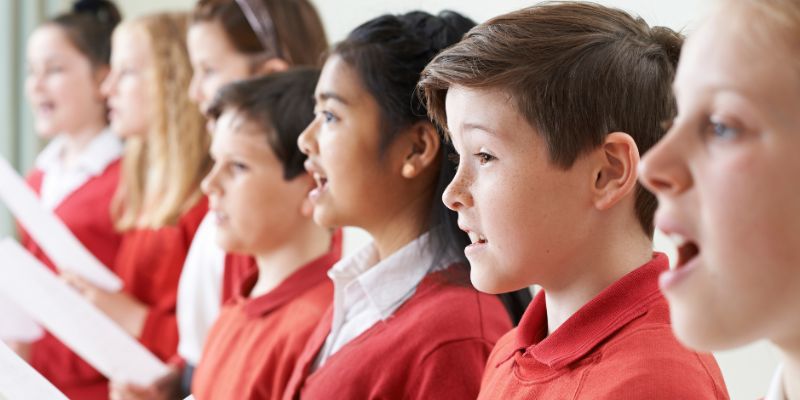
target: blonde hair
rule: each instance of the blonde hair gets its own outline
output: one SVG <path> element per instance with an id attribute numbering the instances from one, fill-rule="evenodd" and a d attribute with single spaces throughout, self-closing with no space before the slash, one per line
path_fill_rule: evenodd
<path id="1" fill-rule="evenodd" d="M 192 75 L 186 44 L 188 15 L 184 13 L 158 13 L 123 22 L 115 33 L 125 29 L 135 29 L 145 33 L 149 40 L 153 54 L 152 77 L 154 110 L 156 110 L 148 132 L 144 137 L 133 137 L 126 140 L 120 183 L 112 207 L 116 228 L 121 231 L 136 228 L 157 228 L 175 224 L 183 213 L 196 203 L 201 196 L 200 183 L 211 165 L 208 153 L 210 138 L 206 131 L 204 119 L 193 102 L 188 98 L 188 88 Z"/>

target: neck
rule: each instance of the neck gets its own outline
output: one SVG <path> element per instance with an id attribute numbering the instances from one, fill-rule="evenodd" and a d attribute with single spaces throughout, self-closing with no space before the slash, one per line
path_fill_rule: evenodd
<path id="1" fill-rule="evenodd" d="M 391 212 L 385 213 L 386 217 L 369 227 L 363 227 L 372 237 L 378 253 L 379 260 L 383 260 L 417 238 L 424 232 L 428 222 L 427 218 L 430 205 L 430 196 L 415 196 L 412 201 L 405 203 Z"/>
<path id="2" fill-rule="evenodd" d="M 628 229 L 597 229 L 601 233 L 589 235 L 589 239 L 580 246 L 579 257 L 571 258 L 565 266 L 559 266 L 559 281 L 544 287 L 547 307 L 548 334 L 553 332 L 582 307 L 605 289 L 630 272 L 651 260 L 653 250 L 651 241 L 639 231 L 632 232 L 627 224 Z"/>
<path id="3" fill-rule="evenodd" d="M 295 272 L 310 262 L 328 252 L 331 241 L 331 232 L 310 222 L 302 229 L 297 230 L 291 239 L 286 241 L 278 247 L 260 252 L 254 255 L 258 266 L 259 274 L 256 284 L 251 292 L 250 297 L 257 297 L 267 293 L 274 289 Z"/>
<path id="4" fill-rule="evenodd" d="M 97 122 L 99 123 L 89 124 L 79 129 L 69 132 L 63 134 L 65 141 L 64 149 L 61 155 L 62 160 L 66 166 L 71 166 L 77 161 L 82 153 L 95 137 L 99 135 L 105 126 L 103 123 Z"/>

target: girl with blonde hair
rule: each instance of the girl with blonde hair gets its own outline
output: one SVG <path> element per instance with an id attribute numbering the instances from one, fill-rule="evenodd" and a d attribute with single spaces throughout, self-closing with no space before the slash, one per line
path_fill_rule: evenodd
<path id="1" fill-rule="evenodd" d="M 125 233 L 114 269 L 124 282 L 124 289 L 117 293 L 106 292 L 75 276 L 67 276 L 68 280 L 99 308 L 162 360 L 167 361 L 176 354 L 178 337 L 175 309 L 178 281 L 187 251 L 200 221 L 207 211 L 207 201 L 200 191 L 200 182 L 210 168 L 208 153 L 209 137 L 204 128 L 204 119 L 186 95 L 192 74 L 185 41 L 188 16 L 181 13 L 159 13 L 138 18 L 120 25 L 114 33 L 110 76 L 103 85 L 103 92 L 107 95 L 112 129 L 126 141 L 119 187 L 114 199 L 113 214 L 116 228 Z"/>

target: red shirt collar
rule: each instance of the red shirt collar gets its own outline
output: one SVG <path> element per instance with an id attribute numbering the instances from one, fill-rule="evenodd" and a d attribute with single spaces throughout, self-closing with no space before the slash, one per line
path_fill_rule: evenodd
<path id="1" fill-rule="evenodd" d="M 582 307 L 554 332 L 547 337 L 547 320 L 544 290 L 539 292 L 521 319 L 516 335 L 517 346 L 512 353 L 507 356 L 506 360 L 518 352 L 527 353 L 538 361 L 555 369 L 568 365 L 584 357 L 601 342 L 611 336 L 622 327 L 646 312 L 653 302 L 662 298 L 658 285 L 658 276 L 668 268 L 668 258 L 662 253 L 654 253 L 654 257 L 647 263 L 626 275 L 605 289 L 598 295 Z"/>
<path id="2" fill-rule="evenodd" d="M 247 298 L 258 280 L 258 268 L 254 269 L 243 281 L 238 297 L 240 301 L 244 302 L 244 311 L 249 318 L 257 318 L 263 316 L 295 298 L 300 294 L 328 280 L 327 271 L 341 258 L 341 231 L 337 230 L 333 236 L 329 251 L 296 271 L 268 293 L 255 298 Z"/>

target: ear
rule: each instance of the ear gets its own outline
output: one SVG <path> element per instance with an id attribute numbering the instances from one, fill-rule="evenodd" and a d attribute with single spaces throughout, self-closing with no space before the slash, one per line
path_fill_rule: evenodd
<path id="1" fill-rule="evenodd" d="M 639 152 L 635 142 L 631 136 L 622 132 L 614 132 L 607 135 L 603 144 L 597 149 L 598 155 L 598 165 L 595 169 L 593 191 L 593 202 L 595 207 L 600 210 L 609 209 L 634 191 L 637 181 L 637 171 L 639 160 Z"/>
<path id="2" fill-rule="evenodd" d="M 404 156 L 401 173 L 404 178 L 409 179 L 415 178 L 419 175 L 430 165 L 436 161 L 441 145 L 439 134 L 433 125 L 429 122 L 418 122 L 411 127 L 410 131 L 406 136 L 403 147 Z"/>
<path id="3" fill-rule="evenodd" d="M 288 70 L 290 66 L 286 60 L 279 58 L 270 58 L 260 63 L 256 64 L 253 70 L 253 76 L 262 76 L 284 71 Z"/>

